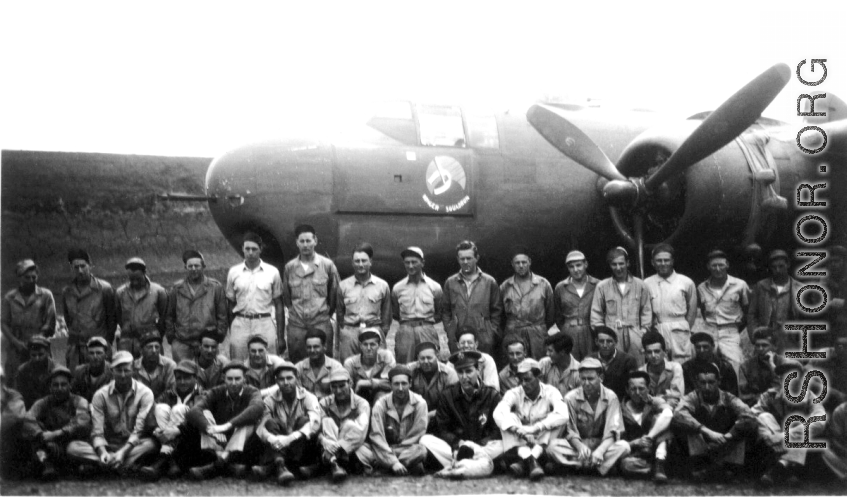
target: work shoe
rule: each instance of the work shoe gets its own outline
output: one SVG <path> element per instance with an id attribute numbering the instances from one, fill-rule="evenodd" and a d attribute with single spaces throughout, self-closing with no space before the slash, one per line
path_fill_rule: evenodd
<path id="1" fill-rule="evenodd" d="M 209 479 L 217 473 L 217 468 L 215 463 L 190 468 L 188 473 L 191 478 L 197 480 L 202 480 Z"/>
<path id="2" fill-rule="evenodd" d="M 336 462 L 332 462 L 330 465 L 331 478 L 334 483 L 339 483 L 345 480 L 347 476 L 347 472 Z"/>
<path id="3" fill-rule="evenodd" d="M 508 472 L 514 476 L 519 478 L 525 476 L 526 472 L 526 468 L 523 461 L 519 461 L 511 464 L 508 467 Z"/>
<path id="4" fill-rule="evenodd" d="M 238 479 L 242 479 L 246 477 L 248 472 L 248 468 L 245 464 L 233 463 L 229 463 L 227 467 L 228 471 L 234 478 Z"/>
<path id="5" fill-rule="evenodd" d="M 182 468 L 172 459 L 171 460 L 167 472 L 167 476 L 171 479 L 175 479 L 181 476 L 183 472 Z"/>
<path id="6" fill-rule="evenodd" d="M 295 476 L 288 470 L 286 466 L 282 466 L 278 468 L 277 479 L 277 484 L 281 486 L 286 486 L 295 480 Z"/>
<path id="7" fill-rule="evenodd" d="M 152 464 L 142 467 L 138 470 L 138 476 L 144 480 L 153 482 L 157 481 L 161 478 L 165 465 L 172 459 L 167 456 L 159 456 Z"/>
<path id="8" fill-rule="evenodd" d="M 269 465 L 253 465 L 251 468 L 251 478 L 257 481 L 261 481 L 267 479 L 272 473 L 272 467 Z"/>
<path id="9" fill-rule="evenodd" d="M 320 465 L 314 464 L 316 465 L 311 465 L 301 466 L 297 468 L 299 474 L 302 479 L 310 479 L 314 477 L 318 473 L 320 469 Z"/>
<path id="10" fill-rule="evenodd" d="M 655 459 L 654 471 L 653 480 L 656 484 L 663 484 L 667 483 L 668 479 L 665 468 L 665 460 L 661 459 Z"/>
<path id="11" fill-rule="evenodd" d="M 545 475 L 544 469 L 540 466 L 536 458 L 531 456 L 532 457 L 527 458 L 527 464 L 529 472 L 529 477 L 531 481 L 537 481 L 544 477 Z"/>

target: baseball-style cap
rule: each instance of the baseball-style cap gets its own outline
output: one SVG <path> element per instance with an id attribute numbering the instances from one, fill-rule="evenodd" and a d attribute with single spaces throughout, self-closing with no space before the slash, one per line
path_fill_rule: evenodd
<path id="1" fill-rule="evenodd" d="M 473 351 L 458 351 L 450 356 L 449 360 L 457 370 L 464 367 L 471 366 L 476 366 L 482 358 L 481 352 Z"/>
<path id="2" fill-rule="evenodd" d="M 332 372 L 329 377 L 329 383 L 338 382 L 346 382 L 351 380 L 351 377 L 348 371 L 344 368 L 340 368 Z"/>
<path id="3" fill-rule="evenodd" d="M 68 262 L 71 263 L 75 260 L 85 260 L 89 265 L 91 261 L 90 256 L 87 251 L 81 248 L 73 248 L 68 251 Z"/>
<path id="4" fill-rule="evenodd" d="M 162 345 L 163 339 L 161 335 L 160 335 L 158 331 L 152 331 L 143 335 L 140 339 L 140 345 L 143 347 L 149 343 L 155 341 Z"/>
<path id="5" fill-rule="evenodd" d="M 575 250 L 568 253 L 566 257 L 566 264 L 571 262 L 580 261 L 585 261 L 586 259 L 584 254 L 581 251 Z"/>
<path id="6" fill-rule="evenodd" d="M 131 364 L 133 361 L 133 357 L 131 353 L 127 351 L 119 351 L 115 353 L 112 359 L 111 366 L 113 369 L 120 365 L 125 364 Z"/>
<path id="7" fill-rule="evenodd" d="M 66 376 L 70 381 L 72 378 L 72 374 L 70 370 L 64 366 L 58 365 L 53 368 L 47 380 L 52 380 L 54 377 L 62 375 Z"/>
<path id="8" fill-rule="evenodd" d="M 33 268 L 37 269 L 36 263 L 31 259 L 23 259 L 17 263 L 16 268 L 16 275 L 21 276 L 29 270 Z"/>
<path id="9" fill-rule="evenodd" d="M 182 359 L 177 365 L 174 369 L 175 372 L 178 371 L 189 375 L 196 376 L 198 371 L 198 367 L 194 361 L 186 359 Z"/>
<path id="10" fill-rule="evenodd" d="M 768 261 L 770 262 L 777 259 L 783 259 L 790 263 L 790 258 L 786 251 L 779 249 L 775 249 L 770 252 L 768 256 Z"/>
<path id="11" fill-rule="evenodd" d="M 145 270 L 146 270 L 146 263 L 141 258 L 137 257 L 129 258 L 125 264 L 125 269 L 135 269 L 139 268 Z"/>
<path id="12" fill-rule="evenodd" d="M 104 348 L 104 349 L 108 349 L 109 345 L 106 339 L 102 337 L 98 336 L 94 336 L 89 339 L 87 343 L 87 347 L 91 347 L 100 346 Z"/>
<path id="13" fill-rule="evenodd" d="M 717 250 L 715 250 L 710 251 L 707 255 L 707 261 L 710 262 L 714 259 L 719 258 L 728 259 L 727 255 L 724 251 L 715 249 Z"/>
<path id="14" fill-rule="evenodd" d="M 37 335 L 30 338 L 27 343 L 27 349 L 40 348 L 50 348 L 50 344 L 49 340 L 45 337 L 40 335 Z"/>
<path id="15" fill-rule="evenodd" d="M 274 377 L 281 371 L 286 370 L 290 370 L 295 372 L 296 375 L 297 370 L 296 365 L 288 361 L 284 360 L 278 364 L 274 369 Z"/>
<path id="16" fill-rule="evenodd" d="M 541 371 L 539 363 L 535 360 L 531 358 L 527 358 L 517 365 L 517 372 L 520 374 L 528 372 L 532 372 L 537 375 L 540 374 Z"/>
<path id="17" fill-rule="evenodd" d="M 585 369 L 602 371 L 604 369 L 602 363 L 596 358 L 592 357 L 588 357 L 583 359 L 580 363 L 579 370 L 581 371 Z"/>
<path id="18" fill-rule="evenodd" d="M 377 338 L 381 343 L 382 337 L 380 331 L 374 328 L 366 328 L 359 333 L 358 340 L 359 342 L 363 342 L 368 339 Z"/>
<path id="19" fill-rule="evenodd" d="M 421 248 L 414 246 L 410 246 L 403 250 L 400 254 L 402 259 L 408 256 L 412 256 L 417 257 L 423 260 L 424 258 L 424 254 Z"/>

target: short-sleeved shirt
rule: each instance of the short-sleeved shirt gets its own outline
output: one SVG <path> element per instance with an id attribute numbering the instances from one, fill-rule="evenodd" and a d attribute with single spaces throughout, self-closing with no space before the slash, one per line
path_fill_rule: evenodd
<path id="1" fill-rule="evenodd" d="M 369 279 L 363 284 L 354 276 L 342 280 L 337 288 L 339 293 L 337 303 L 338 323 L 348 326 L 378 326 L 386 337 L 391 324 L 391 291 L 386 281 L 372 274 Z"/>
<path id="2" fill-rule="evenodd" d="M 705 311 L 704 319 L 707 324 L 718 326 L 735 325 L 743 321 L 743 308 L 749 304 L 749 289 L 746 282 L 732 276 L 727 276 L 727 280 L 721 289 L 714 289 L 709 286 L 709 279 L 701 283 L 697 286 L 699 300 Z"/>
<path id="3" fill-rule="evenodd" d="M 267 314 L 273 311 L 273 300 L 282 296 L 282 281 L 277 268 L 262 261 L 257 267 L 251 270 L 244 262 L 232 267 L 228 273 L 226 287 L 226 298 L 236 303 L 233 312 L 237 314 L 241 313 L 248 314 Z"/>
<path id="4" fill-rule="evenodd" d="M 443 290 L 439 284 L 422 273 L 422 280 L 417 283 L 410 283 L 408 276 L 395 284 L 392 290 L 392 302 L 394 315 L 401 323 L 410 320 L 422 320 L 433 324 L 441 320 L 440 306 L 443 294 Z"/>

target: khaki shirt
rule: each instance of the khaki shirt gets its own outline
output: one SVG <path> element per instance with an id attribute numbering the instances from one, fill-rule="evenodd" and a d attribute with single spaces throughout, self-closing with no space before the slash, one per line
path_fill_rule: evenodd
<path id="1" fill-rule="evenodd" d="M 578 293 L 575 286 L 572 282 L 572 278 L 569 277 L 557 284 L 554 291 L 554 310 L 556 323 L 560 330 L 565 331 L 570 328 L 580 326 L 589 326 L 593 297 L 596 286 L 600 281 L 589 275 L 587 279 L 581 298 Z"/>
<path id="2" fill-rule="evenodd" d="M 513 371 L 509 365 L 508 365 L 499 371 L 499 376 L 500 390 L 501 394 L 505 394 L 509 390 L 521 385 L 520 380 L 516 371 Z"/>
<path id="3" fill-rule="evenodd" d="M 139 338 L 146 333 L 153 330 L 158 330 L 164 337 L 165 325 L 165 315 L 167 308 L 168 299 L 166 290 L 158 284 L 151 282 L 147 277 L 147 286 L 139 297 L 135 297 L 127 282 L 116 290 L 116 316 L 118 323 L 121 327 L 121 339 Z"/>
<path id="4" fill-rule="evenodd" d="M 56 321 L 56 314 L 54 297 L 50 290 L 44 287 L 36 286 L 33 294 L 26 298 L 16 289 L 9 291 L 2 299 L 2 323 L 10 328 L 11 334 L 18 339 L 27 342 L 29 338 L 38 335 L 49 337 L 55 333 Z"/>
<path id="5" fill-rule="evenodd" d="M 176 363 L 171 359 L 165 356 L 159 355 L 158 364 L 154 371 L 151 373 L 147 371 L 142 363 L 142 358 L 135 359 L 133 363 L 133 378 L 150 388 L 156 398 L 166 391 L 175 388 L 175 372 Z"/>
<path id="6" fill-rule="evenodd" d="M 674 323 L 675 329 L 681 329 L 690 330 L 696 318 L 697 310 L 697 290 L 693 281 L 689 278 L 674 271 L 667 279 L 663 278 L 656 274 L 645 279 L 644 284 L 650 293 L 652 304 L 653 318 L 656 323 Z"/>
<path id="7" fill-rule="evenodd" d="M 216 357 L 208 367 L 204 368 L 199 363 L 199 353 L 194 357 L 194 361 L 198 368 L 197 377 L 197 382 L 205 388 L 203 389 L 210 389 L 223 383 L 222 369 L 229 360 L 223 355 L 217 355 Z"/>
<path id="8" fill-rule="evenodd" d="M 80 291 L 74 282 L 64 288 L 62 292 L 62 298 L 65 320 L 68 327 L 69 340 L 76 340 L 80 343 L 86 343 L 88 339 L 94 336 L 100 336 L 106 338 L 109 343 L 113 341 L 117 323 L 115 312 L 115 293 L 111 285 L 106 281 L 92 276 L 89 285 Z"/>
<path id="9" fill-rule="evenodd" d="M 783 326 L 786 322 L 797 319 L 803 319 L 803 315 L 799 311 L 795 301 L 798 291 L 803 285 L 793 278 L 789 278 L 789 283 L 779 292 L 771 277 L 758 282 L 753 288 L 750 300 L 747 324 L 749 330 L 754 330 L 758 327 L 767 326 L 775 330 L 781 335 L 783 331 Z"/>
<path id="10" fill-rule="evenodd" d="M 334 372 L 344 368 L 342 364 L 336 360 L 325 356 L 324 361 L 324 365 L 319 369 L 317 374 L 313 373 L 309 358 L 304 359 L 295 365 L 301 386 L 321 399 L 331 394 L 329 379 L 330 375 Z"/>
<path id="11" fill-rule="evenodd" d="M 382 331 L 383 337 L 387 336 L 392 321 L 391 300 L 391 292 L 388 283 L 373 275 L 362 285 L 354 276 L 342 280 L 338 286 L 337 309 L 337 322 L 346 326 L 357 327 L 361 325 L 369 326 L 378 326 Z"/>
<path id="12" fill-rule="evenodd" d="M 263 442 L 268 443 L 273 435 L 267 431 L 265 425 L 268 420 L 273 419 L 279 422 L 293 434 L 295 430 L 295 424 L 298 418 L 307 417 L 309 421 L 297 430 L 304 434 L 307 439 L 313 438 L 320 432 L 321 410 L 317 397 L 301 387 L 297 387 L 294 401 L 292 405 L 288 406 L 283 398 L 282 393 L 278 391 L 264 398 L 264 408 L 263 415 L 258 427 L 257 434 Z"/>
<path id="13" fill-rule="evenodd" d="M 743 280 L 727 275 L 727 280 L 722 288 L 718 290 L 712 289 L 709 285 L 709 279 L 701 283 L 697 286 L 699 302 L 703 310 L 703 317 L 706 323 L 718 327 L 722 326 L 735 325 L 743 321 L 743 308 L 749 304 L 749 288 Z"/>
<path id="14" fill-rule="evenodd" d="M 371 421 L 371 432 L 369 437 L 376 459 L 384 466 L 389 468 L 399 461 L 393 451 L 394 446 L 410 446 L 418 443 L 420 439 L 426 432 L 428 421 L 427 403 L 421 396 L 413 392 L 409 392 L 409 400 L 402 412 L 398 412 L 393 399 L 393 395 L 387 395 L 377 400 L 372 410 Z"/>
<path id="15" fill-rule="evenodd" d="M 410 387 L 413 392 L 421 396 L 432 409 L 435 410 L 440 394 L 444 390 L 450 385 L 458 383 L 458 376 L 452 364 L 438 362 L 438 369 L 431 379 L 427 380 L 417 361 L 407 364 L 412 373 L 410 380 Z"/>
<path id="16" fill-rule="evenodd" d="M 571 355 L 570 357 L 571 361 L 567 369 L 561 370 L 555 365 L 549 357 L 543 357 L 539 363 L 541 371 L 540 380 L 544 383 L 558 389 L 560 393 L 563 397 L 572 390 L 580 386 L 579 373 L 580 363 Z"/>
<path id="17" fill-rule="evenodd" d="M 601 441 L 608 439 L 619 440 L 624 432 L 623 419 L 619 400 L 612 390 L 601 386 L 601 390 L 595 411 L 585 397 L 583 387 L 578 388 L 570 392 L 565 396 L 564 400 L 568 407 L 569 419 L 566 439 L 571 443 L 575 440 L 597 439 Z"/>
<path id="18" fill-rule="evenodd" d="M 685 387 L 682 366 L 678 363 L 665 359 L 663 371 L 656 380 L 648 370 L 648 364 L 641 365 L 638 370 L 647 372 L 650 377 L 649 391 L 650 395 L 660 397 L 671 403 L 674 408 L 685 393 Z"/>
<path id="19" fill-rule="evenodd" d="M 504 281 L 500 286 L 500 293 L 505 321 L 504 328 L 514 328 L 528 326 L 543 326 L 546 331 L 555 323 L 554 305 L 555 306 L 553 290 L 548 280 L 540 276 L 530 273 L 531 279 L 531 286 L 528 293 L 522 294 L 520 288 L 515 282 L 515 277 L 513 276 Z"/>
<path id="20" fill-rule="evenodd" d="M 29 436 L 36 438 L 45 431 L 61 430 L 62 434 L 57 441 L 61 444 L 66 444 L 72 440 L 88 440 L 91 429 L 91 417 L 89 413 L 89 404 L 86 399 L 78 395 L 71 394 L 64 402 L 56 402 L 51 394 L 35 402 L 27 414 L 27 418 L 23 430 Z"/>
<path id="21" fill-rule="evenodd" d="M 331 395 L 320 400 L 320 405 L 322 413 L 322 419 L 331 419 L 339 429 L 338 437 L 333 437 L 321 431 L 318 438 L 328 437 L 332 440 L 343 438 L 350 446 L 353 451 L 363 445 L 367 437 L 372 409 L 366 400 L 351 391 L 350 404 L 346 409 L 341 409 L 335 400 L 335 396 Z M 342 422 L 346 428 L 341 434 Z"/>
<path id="22" fill-rule="evenodd" d="M 242 313 L 249 314 L 268 314 L 274 311 L 273 299 L 281 298 L 283 294 L 281 277 L 277 268 L 264 262 L 260 262 L 258 266 L 251 270 L 244 262 L 233 267 L 228 271 L 225 295 L 228 300 L 235 302 L 233 313 L 238 314 Z"/>
<path id="23" fill-rule="evenodd" d="M 184 343 L 194 343 L 199 342 L 201 334 L 205 331 L 216 331 L 220 341 L 226 336 L 228 328 L 227 305 L 224 288 L 218 280 L 204 276 L 199 285 L 195 288 L 193 294 L 187 280 L 180 280 L 172 287 L 169 294 L 168 309 L 166 315 L 166 333 L 170 340 L 176 339 Z"/>
<path id="24" fill-rule="evenodd" d="M 90 405 L 92 420 L 92 444 L 95 449 L 105 445 L 119 446 L 129 442 L 134 444 L 138 442 L 144 429 L 147 416 L 154 403 L 154 395 L 150 389 L 136 380 L 132 380 L 132 385 L 125 399 L 115 388 L 114 380 L 95 393 Z"/>
<path id="25" fill-rule="evenodd" d="M 443 293 L 441 286 L 426 275 L 422 275 L 422 280 L 417 283 L 410 283 L 408 276 L 394 285 L 391 293 L 393 317 L 400 322 L 411 320 L 422 320 L 433 324 L 441 321 L 441 304 Z"/>
<path id="26" fill-rule="evenodd" d="M 328 322 L 332 313 L 336 312 L 337 291 L 339 280 L 338 272 L 333 262 L 328 258 L 315 254 L 314 260 L 308 263 L 308 267 L 305 271 L 298 256 L 285 265 L 282 278 L 283 286 L 283 298 L 285 305 L 289 310 L 289 323 L 301 326 L 318 324 Z"/>
<path id="27" fill-rule="evenodd" d="M 245 374 L 245 383 L 255 387 L 260 390 L 264 390 L 273 387 L 277 385 L 274 373 L 275 368 L 284 362 L 283 359 L 276 355 L 267 353 L 266 358 L 265 367 L 259 370 L 253 368 L 250 363 L 249 358 L 243 362 L 247 367 L 247 371 Z"/>
<path id="28" fill-rule="evenodd" d="M 388 384 L 388 373 L 396 364 L 394 356 L 392 352 L 386 349 L 378 349 L 376 361 L 370 370 L 366 369 L 361 363 L 361 353 L 347 358 L 344 363 L 344 367 L 350 374 L 353 384 L 352 386 L 354 390 L 356 385 L 359 380 L 371 380 L 375 379 L 383 381 Z"/>
<path id="29" fill-rule="evenodd" d="M 619 333 L 625 326 L 643 330 L 646 334 L 653 321 L 650 293 L 642 280 L 630 275 L 627 280 L 626 293 L 622 294 L 617 283 L 614 278 L 608 278 L 600 282 L 595 289 L 591 312 L 591 324 L 592 328 L 605 325 Z"/>
<path id="30" fill-rule="evenodd" d="M 563 426 L 568 423 L 568 410 L 558 390 L 552 386 L 541 383 L 539 396 L 535 400 L 529 399 L 521 385 L 506 392 L 494 411 L 493 415 L 496 423 L 501 431 L 509 431 L 512 427 L 529 426 L 535 426 L 544 431 L 552 431 Z M 520 425 L 517 424 L 511 414 L 515 414 L 520 421 Z"/>

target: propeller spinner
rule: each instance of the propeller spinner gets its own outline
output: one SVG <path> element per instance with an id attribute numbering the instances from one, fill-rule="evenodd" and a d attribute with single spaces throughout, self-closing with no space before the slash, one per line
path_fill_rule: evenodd
<path id="1" fill-rule="evenodd" d="M 791 72 L 787 64 L 781 63 L 773 66 L 755 78 L 728 99 L 705 119 L 655 172 L 646 176 L 629 178 L 625 177 L 598 146 L 589 137 L 567 120 L 558 108 L 542 104 L 534 105 L 527 111 L 527 119 L 534 128 L 558 150 L 577 163 L 609 181 L 602 188 L 603 197 L 611 206 L 613 218 L 619 218 L 617 208 L 630 210 L 635 237 L 630 242 L 637 251 L 639 273 L 644 278 L 644 217 L 647 213 L 651 201 L 666 181 L 722 148 L 754 123 L 765 109 L 789 81 Z"/>

